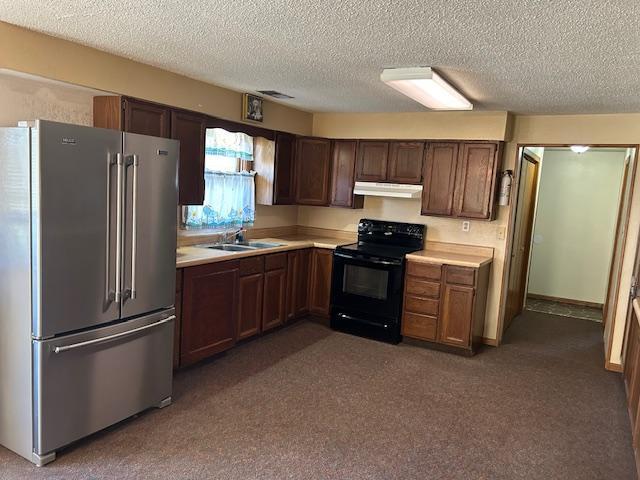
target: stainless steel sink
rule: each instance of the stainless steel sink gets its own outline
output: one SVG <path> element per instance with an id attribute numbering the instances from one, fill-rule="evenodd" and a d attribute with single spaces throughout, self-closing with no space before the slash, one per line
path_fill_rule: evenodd
<path id="1" fill-rule="evenodd" d="M 220 244 L 218 245 L 210 245 L 205 248 L 207 248 L 228 251 L 247 251 L 256 250 L 258 247 L 251 246 L 247 245 L 225 244 Z"/>
<path id="2" fill-rule="evenodd" d="M 264 248 L 272 248 L 282 246 L 285 244 L 268 242 L 248 241 L 248 245 L 259 249 Z"/>
<path id="3" fill-rule="evenodd" d="M 199 245 L 199 247 L 226 251 L 249 251 L 253 250 L 271 248 L 281 246 L 284 244 L 267 242 L 250 241 L 250 242 L 239 244 L 232 244 L 228 243 L 220 244 L 209 244 Z"/>

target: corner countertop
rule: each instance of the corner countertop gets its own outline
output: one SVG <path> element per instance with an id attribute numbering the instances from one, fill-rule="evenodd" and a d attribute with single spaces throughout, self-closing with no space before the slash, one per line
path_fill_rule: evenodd
<path id="1" fill-rule="evenodd" d="M 454 244 L 439 242 L 427 242 L 425 249 L 420 251 L 409 254 L 406 257 L 408 261 L 451 265 L 478 268 L 492 262 L 494 254 L 493 248 L 488 247 Z"/>
<path id="2" fill-rule="evenodd" d="M 283 244 L 279 246 L 246 251 L 236 252 L 217 250 L 199 246 L 184 246 L 177 249 L 176 267 L 181 268 L 236 259 L 306 248 L 315 248 L 334 249 L 338 246 L 353 243 L 353 240 L 348 240 L 329 237 L 313 237 L 302 235 L 293 235 L 280 238 L 268 238 L 252 239 L 252 241 L 275 243 Z"/>

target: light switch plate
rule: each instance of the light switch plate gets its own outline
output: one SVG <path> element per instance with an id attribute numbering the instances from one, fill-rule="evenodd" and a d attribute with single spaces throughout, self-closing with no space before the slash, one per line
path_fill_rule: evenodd
<path id="1" fill-rule="evenodd" d="M 462 231 L 465 232 L 469 232 L 470 230 L 470 222 L 468 221 L 463 221 L 462 224 Z"/>
<path id="2" fill-rule="evenodd" d="M 506 237 L 506 227 L 504 226 L 499 226 L 497 230 L 497 239 L 500 240 L 504 240 Z"/>

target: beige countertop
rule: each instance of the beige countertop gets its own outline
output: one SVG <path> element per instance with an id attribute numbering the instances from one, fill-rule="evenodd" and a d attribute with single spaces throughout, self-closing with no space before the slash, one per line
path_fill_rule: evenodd
<path id="1" fill-rule="evenodd" d="M 492 262 L 493 258 L 493 248 L 489 247 L 474 246 L 455 244 L 451 244 L 440 242 L 427 242 L 425 249 L 420 251 L 409 254 L 405 257 L 410 261 L 451 265 L 478 268 Z"/>
<path id="2" fill-rule="evenodd" d="M 218 250 L 195 245 L 179 247 L 177 250 L 176 267 L 181 268 L 254 256 L 275 253 L 304 248 L 317 248 L 334 249 L 338 246 L 353 243 L 353 240 L 349 240 L 327 237 L 317 237 L 301 235 L 292 235 L 279 238 L 268 238 L 252 239 L 252 241 L 275 243 L 283 244 L 281 246 L 269 248 L 264 248 L 239 252 Z"/>

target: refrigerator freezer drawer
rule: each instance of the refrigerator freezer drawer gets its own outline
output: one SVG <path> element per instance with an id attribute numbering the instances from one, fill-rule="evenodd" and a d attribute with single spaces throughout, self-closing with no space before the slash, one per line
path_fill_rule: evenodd
<path id="1" fill-rule="evenodd" d="M 114 424 L 150 407 L 157 406 L 165 399 L 171 396 L 172 382 L 172 363 L 174 320 L 174 310 L 170 309 L 123 323 L 54 339 L 33 342 L 34 356 L 34 449 L 36 454 L 45 455 L 81 438 Z"/>

